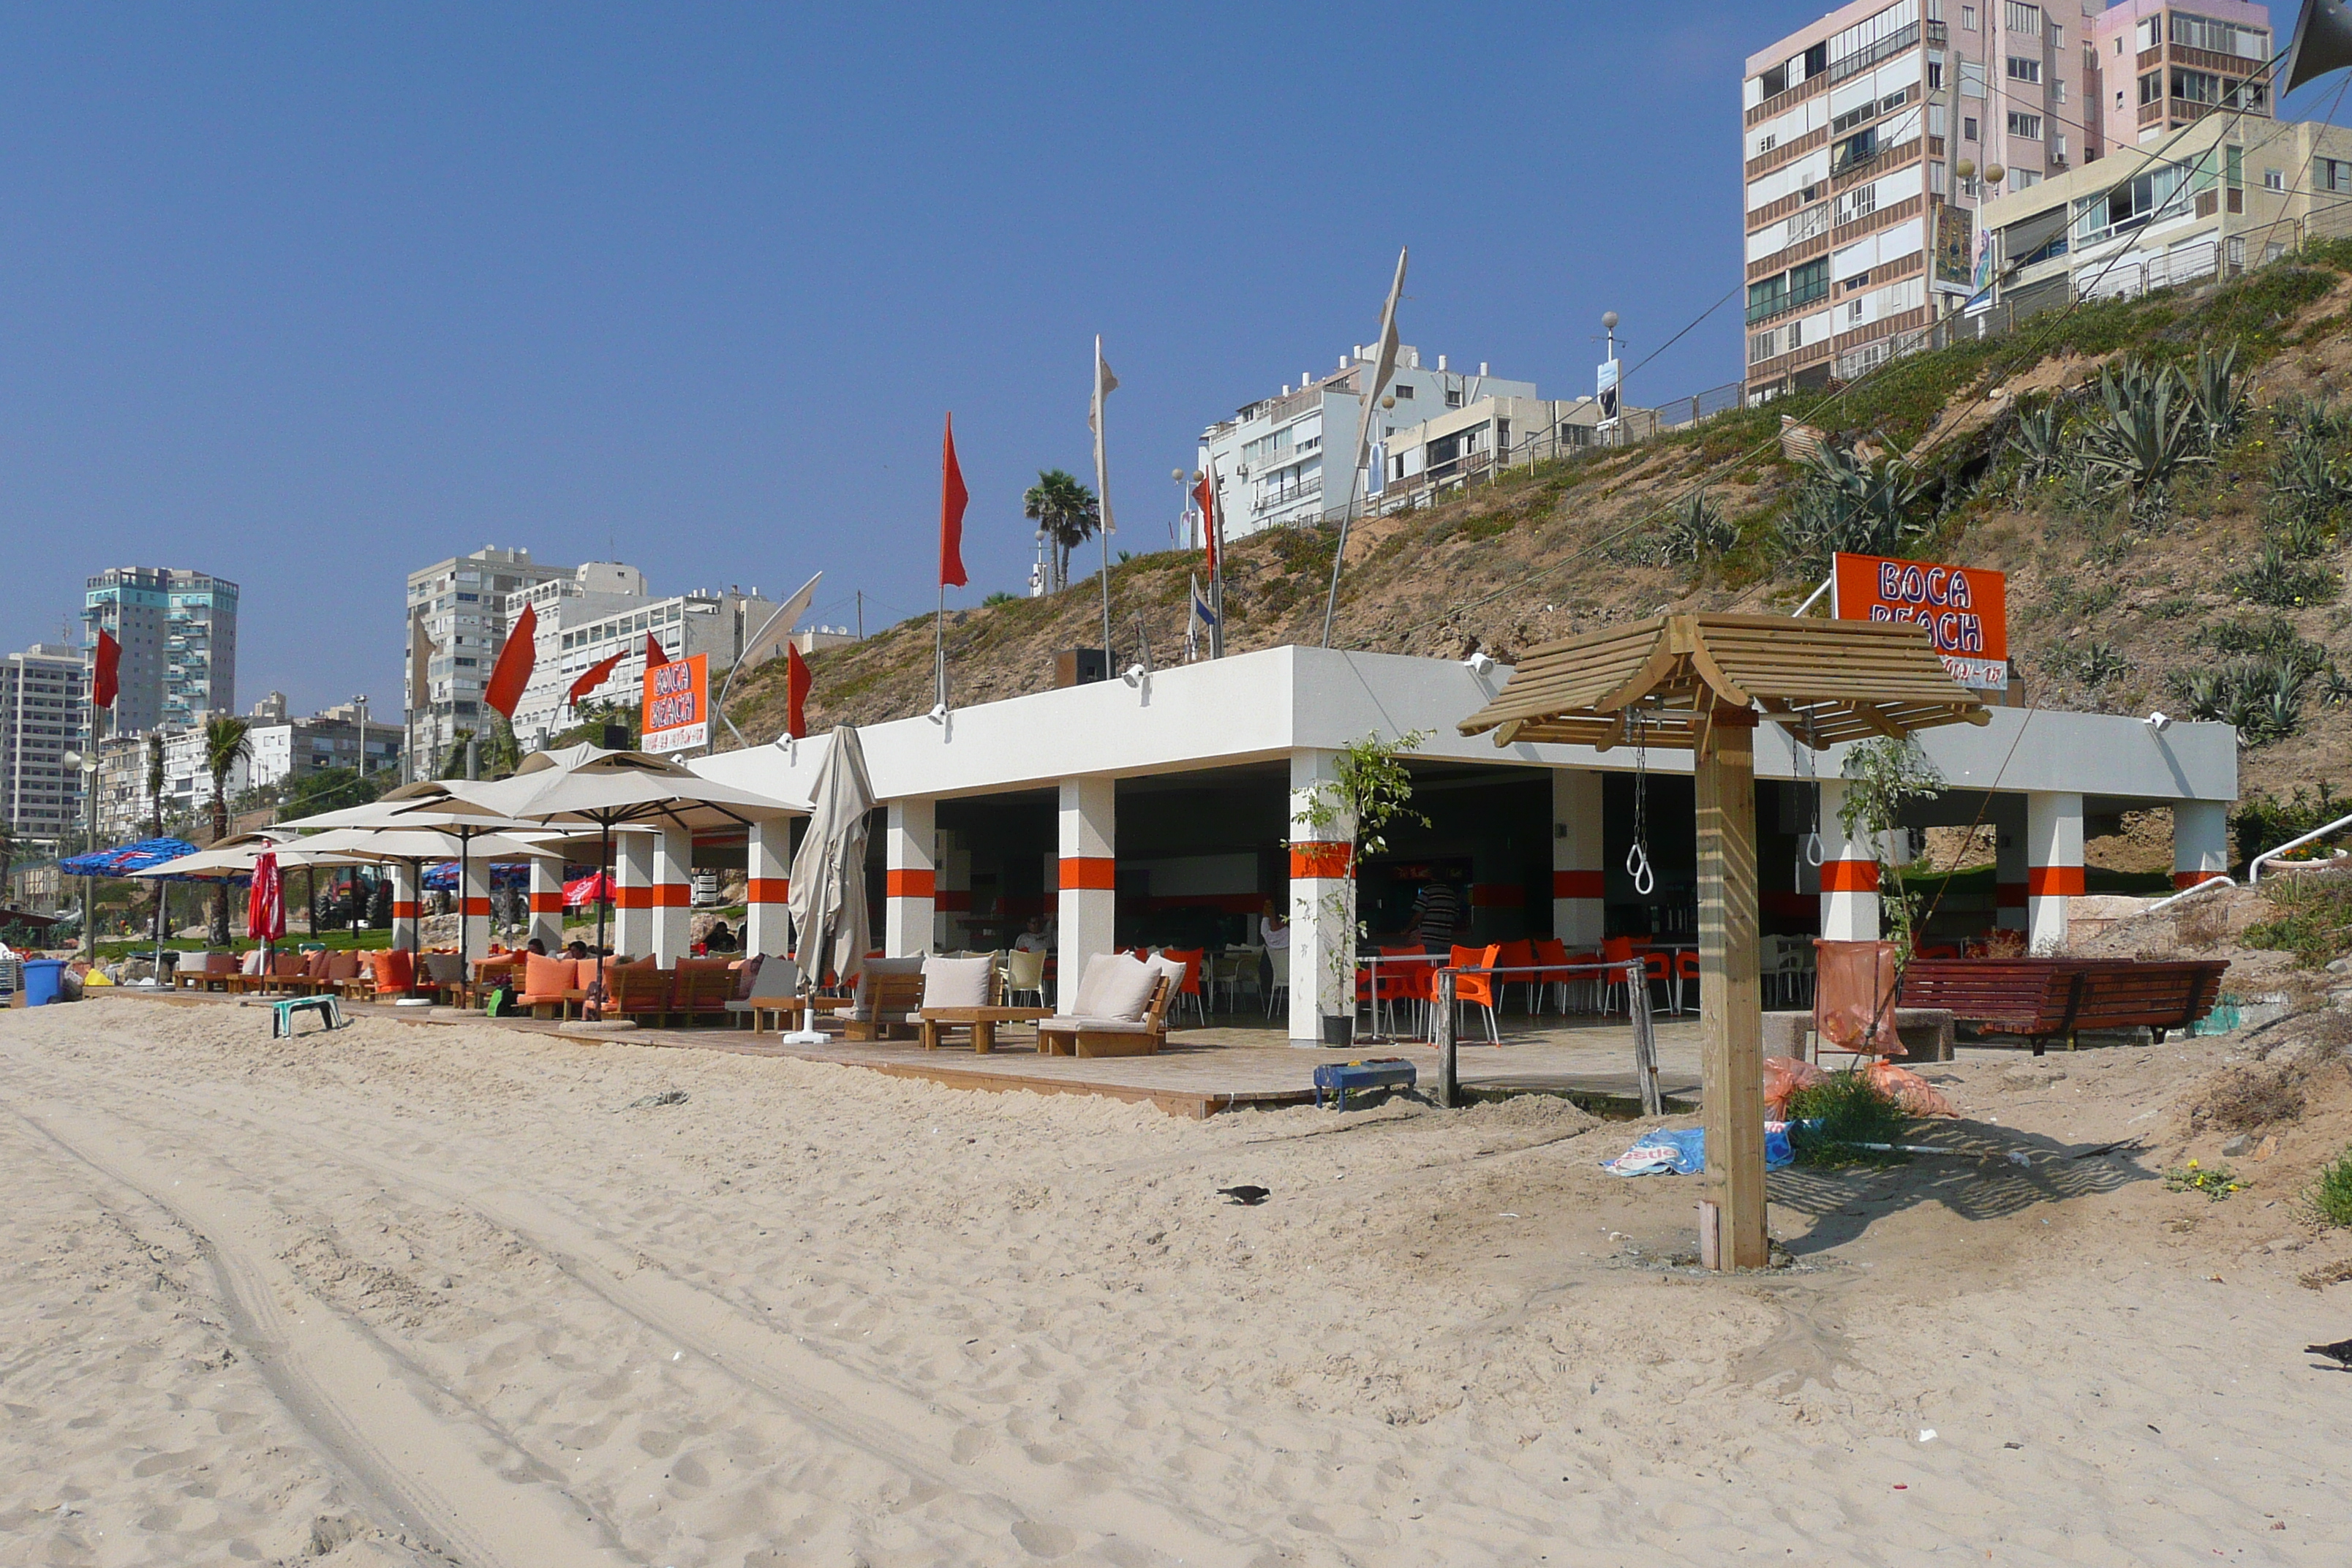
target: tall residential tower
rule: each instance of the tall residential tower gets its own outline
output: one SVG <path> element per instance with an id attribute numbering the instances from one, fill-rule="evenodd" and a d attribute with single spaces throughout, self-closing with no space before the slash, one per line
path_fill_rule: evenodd
<path id="1" fill-rule="evenodd" d="M 106 728 L 110 733 L 141 732 L 161 726 L 188 726 L 205 713 L 234 713 L 239 588 L 236 584 L 203 572 L 173 568 L 119 567 L 88 577 L 82 615 L 84 650 L 93 647 L 102 628 L 121 643 L 119 698 Z"/>

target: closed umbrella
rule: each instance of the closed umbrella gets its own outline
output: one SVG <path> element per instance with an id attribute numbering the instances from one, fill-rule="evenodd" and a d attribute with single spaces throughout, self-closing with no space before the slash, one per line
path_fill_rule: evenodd
<path id="1" fill-rule="evenodd" d="M 255 858 L 247 900 L 247 935 L 263 943 L 265 969 L 268 962 L 272 943 L 285 934 L 286 921 L 282 882 L 278 858 L 273 849 L 265 849 Z"/>
<path id="2" fill-rule="evenodd" d="M 870 930 L 864 873 L 871 815 L 875 799 L 856 729 L 837 725 L 814 784 L 810 821 L 792 868 L 788 910 L 797 939 L 795 959 L 805 984 L 829 972 L 845 983 L 862 972 Z M 823 1037 L 808 1028 L 799 1037 L 810 1044 Z"/>

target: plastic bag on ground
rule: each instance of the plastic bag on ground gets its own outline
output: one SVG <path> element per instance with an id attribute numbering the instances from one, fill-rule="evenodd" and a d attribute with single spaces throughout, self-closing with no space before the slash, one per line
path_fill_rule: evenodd
<path id="1" fill-rule="evenodd" d="M 1880 1059 L 1864 1069 L 1871 1084 L 1894 1100 L 1906 1112 L 1914 1116 L 1958 1118 L 1960 1113 L 1948 1099 L 1918 1075 Z"/>
<path id="2" fill-rule="evenodd" d="M 1659 1129 L 1643 1133 L 1628 1150 L 1615 1159 L 1601 1163 L 1602 1170 L 1622 1177 L 1664 1173 L 1696 1174 L 1705 1170 L 1705 1128 Z M 1793 1150 L 1789 1138 L 1788 1122 L 1767 1121 L 1765 1151 L 1767 1169 L 1776 1169 L 1793 1163 Z"/>
<path id="3" fill-rule="evenodd" d="M 1800 1091 L 1827 1079 L 1829 1074 L 1812 1064 L 1791 1058 L 1769 1057 L 1763 1061 L 1763 1096 L 1766 1106 L 1775 1118 L 1785 1119 L 1790 1100 Z"/>
<path id="4" fill-rule="evenodd" d="M 1896 970 L 1895 944 L 1877 942 L 1844 942 L 1816 939 L 1817 961 L 1814 1015 L 1815 1027 L 1823 1047 L 1883 1057 L 1907 1056 L 1897 1034 L 1895 1020 Z"/>

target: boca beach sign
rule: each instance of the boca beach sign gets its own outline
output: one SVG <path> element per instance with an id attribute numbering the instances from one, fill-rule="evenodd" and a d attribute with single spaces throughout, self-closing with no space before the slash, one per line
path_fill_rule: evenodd
<path id="1" fill-rule="evenodd" d="M 1917 622 L 1927 629 L 1947 668 L 1961 685 L 1979 689 L 2006 689 L 2009 682 L 2004 576 L 2000 572 L 1943 563 L 1841 552 L 1833 560 L 1832 616 L 1840 619 Z"/>

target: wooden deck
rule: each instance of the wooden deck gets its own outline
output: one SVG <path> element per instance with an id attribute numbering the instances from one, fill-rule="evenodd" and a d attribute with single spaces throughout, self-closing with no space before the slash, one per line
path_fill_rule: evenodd
<path id="1" fill-rule="evenodd" d="M 1198 1119 L 1232 1110 L 1279 1108 L 1313 1102 L 1312 1068 L 1326 1062 L 1399 1057 L 1420 1067 L 1423 1086 L 1433 1084 L 1438 1058 L 1426 1043 L 1361 1044 L 1346 1052 L 1292 1047 L 1279 1029 L 1242 1025 L 1171 1031 L 1168 1048 L 1151 1057 L 1081 1059 L 1036 1054 L 1034 1028 L 1003 1029 L 992 1052 L 978 1057 L 967 1047 L 924 1051 L 911 1040 L 851 1044 L 836 1037 L 821 1046 L 782 1044 L 776 1036 L 709 1028 L 685 1030 L 639 1029 L 619 1035 L 558 1027 L 560 1037 L 593 1044 L 623 1039 L 642 1046 L 714 1050 L 831 1063 L 972 1089 L 1091 1095 L 1152 1103 L 1170 1114 Z M 1504 1034 L 1504 1046 L 1464 1045 L 1458 1056 L 1460 1080 L 1471 1090 L 1562 1093 L 1630 1100 L 1637 1097 L 1630 1027 L 1621 1024 L 1520 1019 Z M 1657 1027 L 1663 1094 L 1695 1105 L 1699 1083 L 1698 1031 L 1693 1019 L 1665 1019 Z"/>

